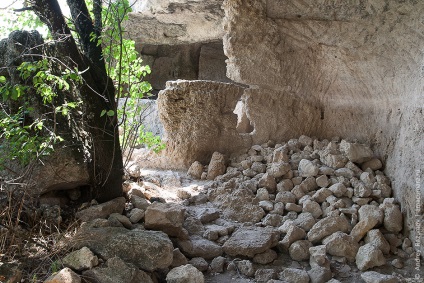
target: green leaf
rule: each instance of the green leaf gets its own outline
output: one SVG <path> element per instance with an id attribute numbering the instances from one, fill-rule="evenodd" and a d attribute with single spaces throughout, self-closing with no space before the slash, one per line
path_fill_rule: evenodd
<path id="1" fill-rule="evenodd" d="M 101 115 L 100 113 L 100 117 L 103 117 L 106 113 L 107 111 L 106 110 L 102 110 Z"/>
<path id="2" fill-rule="evenodd" d="M 107 112 L 107 116 L 111 117 L 115 115 L 115 111 L 111 110 L 110 110 L 108 111 Z"/>
<path id="3" fill-rule="evenodd" d="M 6 77 L 4 76 L 0 76 L 0 83 L 4 83 L 2 84 L 6 83 Z"/>
<path id="4" fill-rule="evenodd" d="M 36 128 L 39 130 L 41 130 L 43 126 L 43 122 L 41 121 L 36 124 Z"/>

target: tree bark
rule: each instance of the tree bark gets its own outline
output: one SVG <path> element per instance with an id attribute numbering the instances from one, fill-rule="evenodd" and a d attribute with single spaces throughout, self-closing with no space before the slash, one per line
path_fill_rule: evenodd
<path id="1" fill-rule="evenodd" d="M 102 202 L 122 195 L 122 184 L 123 168 L 122 155 L 119 142 L 119 135 L 116 114 L 115 91 L 112 81 L 107 75 L 100 45 L 95 42 L 90 41 L 90 34 L 95 31 L 86 6 L 84 0 L 68 0 L 71 11 L 84 53 L 78 47 L 65 21 L 57 0 L 33 0 L 33 9 L 42 21 L 46 23 L 56 42 L 57 57 L 66 62 L 70 68 L 78 68 L 84 81 L 79 91 L 83 102 L 84 112 L 83 119 L 84 131 L 89 135 L 80 137 L 87 142 L 86 154 L 87 166 L 91 178 L 92 196 Z M 115 110 L 115 115 L 111 117 L 107 115 L 101 116 L 103 110 Z"/>

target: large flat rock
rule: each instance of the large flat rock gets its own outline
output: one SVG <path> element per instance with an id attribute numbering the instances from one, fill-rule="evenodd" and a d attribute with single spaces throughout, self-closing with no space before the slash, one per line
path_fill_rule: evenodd
<path id="1" fill-rule="evenodd" d="M 86 246 L 97 255 L 104 259 L 118 257 L 127 263 L 131 263 L 141 269 L 148 271 L 153 271 L 159 269 L 168 267 L 172 263 L 173 255 L 173 247 L 172 243 L 166 234 L 160 231 L 132 230 L 128 230 L 124 228 L 112 227 L 93 228 L 88 227 L 80 230 L 78 234 L 74 237 L 74 247 L 79 248 Z"/>

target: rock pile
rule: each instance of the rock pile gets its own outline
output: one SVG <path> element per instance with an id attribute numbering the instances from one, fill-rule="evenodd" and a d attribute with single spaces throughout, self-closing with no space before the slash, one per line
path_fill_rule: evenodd
<path id="1" fill-rule="evenodd" d="M 204 282 L 203 272 L 210 274 L 233 272 L 259 282 L 338 282 L 342 279 L 346 282 L 358 282 L 359 276 L 347 281 L 355 270 L 362 272 L 361 278 L 366 282 L 399 282 L 401 275 L 384 275 L 374 271 L 363 272 L 379 266 L 389 266 L 388 258 L 397 257 L 389 263 L 396 268 L 403 268 L 403 262 L 414 256 L 411 241 L 400 233 L 403 227 L 402 214 L 399 206 L 391 196 L 390 180 L 382 172 L 382 163 L 367 146 L 338 139 L 320 141 L 305 136 L 280 144 L 267 143 L 253 146 L 247 153 L 227 159 L 221 153 L 214 153 L 208 167 L 195 161 L 188 171 L 189 176 L 205 180 L 195 193 L 183 187 L 181 177 L 176 177 L 169 183 L 169 178 L 146 178 L 142 184 L 132 183 L 126 187 L 127 203 L 123 197 L 101 205 L 94 205 L 79 212 L 78 217 L 85 221 L 75 238 L 74 246 L 77 250 L 69 254 L 62 262 L 67 268 L 60 272 L 79 273 L 95 282 L 131 282 Z M 166 203 L 162 189 L 166 182 L 174 185 L 175 193 L 180 198 Z"/>

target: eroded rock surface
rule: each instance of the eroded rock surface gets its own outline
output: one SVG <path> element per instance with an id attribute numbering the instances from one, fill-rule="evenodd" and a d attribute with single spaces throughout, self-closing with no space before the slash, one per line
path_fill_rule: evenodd
<path id="1" fill-rule="evenodd" d="M 182 81 L 168 82 L 166 89 L 160 92 L 158 99 L 159 114 L 164 127 L 166 131 L 167 144 L 166 155 L 170 157 L 174 167 L 186 168 L 196 160 L 205 163 L 209 162 L 212 152 L 217 151 L 224 154 L 237 151 L 245 147 L 247 141 L 236 132 L 237 120 L 237 116 L 233 112 L 239 99 L 242 96 L 244 88 L 233 84 L 201 81 Z"/>

